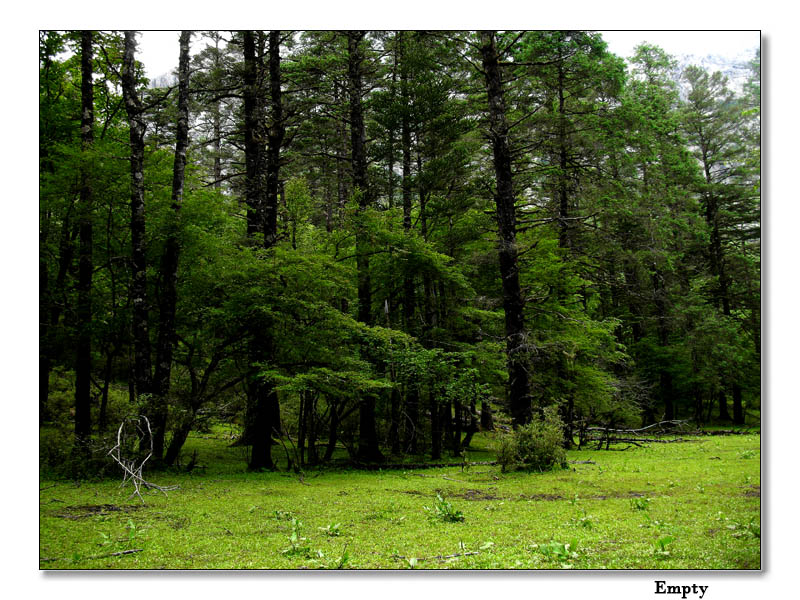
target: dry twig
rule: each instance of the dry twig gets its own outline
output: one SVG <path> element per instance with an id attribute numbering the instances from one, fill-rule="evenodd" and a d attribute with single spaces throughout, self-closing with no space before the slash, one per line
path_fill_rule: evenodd
<path id="1" fill-rule="evenodd" d="M 121 487 L 130 480 L 134 487 L 134 491 L 129 498 L 138 495 L 143 504 L 145 502 L 139 489 L 143 486 L 147 489 L 155 489 L 167 495 L 167 491 L 179 489 L 179 485 L 169 486 L 160 486 L 144 480 L 142 473 L 145 463 L 151 458 L 153 451 L 153 438 L 149 421 L 146 416 L 141 416 L 135 419 L 136 427 L 139 434 L 140 446 L 145 434 L 141 426 L 142 420 L 146 426 L 150 447 L 149 451 L 146 457 L 138 463 L 136 458 L 126 458 L 122 455 L 123 435 L 126 421 L 122 422 L 118 430 L 117 443 L 108 453 L 123 469 L 124 475 Z M 133 417 L 127 420 L 134 421 Z"/>

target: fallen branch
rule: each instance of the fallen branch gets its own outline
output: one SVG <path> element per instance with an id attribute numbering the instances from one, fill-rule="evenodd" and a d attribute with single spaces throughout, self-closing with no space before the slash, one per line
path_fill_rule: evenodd
<path id="1" fill-rule="evenodd" d="M 93 555 L 84 558 L 87 560 L 92 560 L 116 556 L 120 556 L 132 554 L 137 553 L 143 551 L 143 549 L 130 549 L 127 550 L 110 553 L 99 555 Z M 57 561 L 62 559 L 55 557 L 47 557 L 45 558 L 40 558 L 38 562 L 52 562 Z"/>
<path id="2" fill-rule="evenodd" d="M 662 427 L 666 426 L 675 427 L 682 427 L 687 424 L 687 421 L 681 420 L 673 420 L 669 421 L 662 421 L 637 429 L 617 429 L 602 427 L 588 427 L 583 430 L 587 432 L 598 431 L 606 434 L 615 433 L 635 434 L 644 432 L 656 427 Z"/>
<path id="3" fill-rule="evenodd" d="M 147 433 L 150 443 L 150 449 L 147 455 L 141 462 L 137 464 L 136 459 L 128 459 L 122 456 L 123 434 L 125 423 L 124 419 L 118 430 L 117 439 L 117 443 L 108 453 L 123 469 L 124 475 L 121 487 L 129 480 L 134 484 L 134 491 L 129 498 L 138 495 L 143 504 L 145 503 L 140 491 L 140 487 L 157 490 L 167 495 L 167 491 L 179 489 L 179 485 L 169 486 L 160 486 L 147 481 L 144 479 L 142 474 L 144 465 L 151 457 L 153 452 L 153 438 L 149 421 L 146 416 L 141 416 L 136 419 L 136 427 L 140 434 L 140 443 L 144 436 L 144 431 L 139 424 L 143 420 L 147 428 Z"/>
<path id="4" fill-rule="evenodd" d="M 426 557 L 421 557 L 417 558 L 413 557 L 410 558 L 405 556 L 394 554 L 392 558 L 405 560 L 409 560 L 413 559 L 417 561 L 434 560 L 444 560 L 457 557 L 475 555 L 480 554 L 480 551 L 473 551 L 469 552 L 457 553 L 449 555 L 441 555 Z"/>
<path id="5" fill-rule="evenodd" d="M 98 559 L 102 558 L 132 554 L 137 553 L 143 551 L 143 549 L 131 549 L 127 550 L 116 552 L 100 555 L 94 555 L 85 558 L 88 560 Z"/>

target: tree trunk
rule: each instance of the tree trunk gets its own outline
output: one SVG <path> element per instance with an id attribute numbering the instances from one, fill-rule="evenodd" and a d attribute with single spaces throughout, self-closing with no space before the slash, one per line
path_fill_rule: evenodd
<path id="1" fill-rule="evenodd" d="M 261 106 L 259 84 L 259 66 L 257 61 L 255 36 L 253 31 L 243 31 L 243 52 L 244 56 L 243 87 L 244 127 L 246 194 L 245 198 L 247 223 L 247 237 L 252 240 L 261 229 L 261 211 L 263 180 L 261 164 L 262 160 L 262 144 L 258 141 L 261 137 Z"/>
<path id="2" fill-rule="evenodd" d="M 732 421 L 728 410 L 727 401 L 727 396 L 724 390 L 719 390 L 718 395 L 718 401 L 719 421 Z"/>
<path id="3" fill-rule="evenodd" d="M 92 299 L 91 295 L 93 264 L 92 258 L 93 230 L 92 223 L 93 207 L 92 188 L 90 179 L 88 154 L 91 150 L 94 140 L 93 132 L 94 112 L 92 43 L 92 31 L 81 31 L 81 132 L 82 158 L 80 172 L 81 184 L 79 206 L 80 237 L 79 254 L 79 268 L 77 289 L 78 295 L 76 310 L 78 333 L 76 346 L 75 389 L 75 437 L 76 447 L 82 447 L 87 443 L 91 432 L 91 345 Z"/>
<path id="4" fill-rule="evenodd" d="M 372 205 L 371 191 L 368 184 L 366 146 L 366 135 L 363 114 L 363 85 L 361 72 L 364 59 L 362 44 L 365 35 L 365 31 L 351 31 L 347 33 L 348 49 L 348 80 L 350 107 L 351 149 L 354 191 L 358 194 L 359 214 L 363 219 L 364 212 Z M 368 251 L 369 241 L 363 223 L 358 223 L 356 235 L 356 257 L 358 280 L 358 320 L 368 325 L 373 325 L 371 305 L 371 287 Z M 371 397 L 361 400 L 359 410 L 359 431 L 358 454 L 359 459 L 367 461 L 379 461 L 384 459 L 378 445 L 375 398 Z"/>
<path id="5" fill-rule="evenodd" d="M 336 401 L 329 399 L 330 405 L 330 418 L 328 439 L 328 443 L 325 454 L 323 458 L 324 463 L 331 460 L 336 446 L 339 421 L 338 406 Z"/>
<path id="6" fill-rule="evenodd" d="M 437 400 L 434 395 L 430 392 L 430 408 L 431 430 L 431 456 L 432 460 L 440 459 L 442 454 L 442 441 L 441 420 L 440 409 L 438 405 Z"/>
<path id="7" fill-rule="evenodd" d="M 277 214 L 278 210 L 280 155 L 284 135 L 280 76 L 279 31 L 270 31 L 268 52 L 269 60 L 270 126 L 266 136 L 268 144 L 265 152 L 263 148 L 264 130 L 263 114 L 258 83 L 263 44 L 260 34 L 257 42 L 253 31 L 244 31 L 243 38 L 245 64 L 244 77 L 245 99 L 245 140 L 247 192 L 248 235 L 253 239 L 259 231 L 264 233 L 263 246 L 269 250 L 277 243 Z M 252 446 L 249 470 L 275 469 L 271 453 L 272 434 L 280 435 L 280 413 L 279 398 L 273 384 L 254 374 L 248 386 L 247 437 Z M 259 332 L 251 343 L 250 356 L 252 364 L 275 361 L 275 348 L 271 323 L 254 323 L 250 331 Z"/>
<path id="8" fill-rule="evenodd" d="M 481 404 L 480 426 L 482 431 L 493 431 L 494 429 L 491 405 L 488 400 L 483 400 Z"/>
<path id="9" fill-rule="evenodd" d="M 464 450 L 468 448 L 474 435 L 478 430 L 478 423 L 476 405 L 474 398 L 469 405 L 469 421 L 464 439 L 461 444 L 460 450 Z"/>
<path id="10" fill-rule="evenodd" d="M 489 135 L 492 145 L 496 185 L 495 199 L 498 228 L 498 253 L 503 292 L 503 304 L 505 315 L 505 326 L 509 399 L 509 406 L 512 417 L 512 422 L 515 427 L 529 422 L 532 416 L 525 346 L 524 303 L 519 281 L 518 256 L 516 241 L 516 219 L 511 156 L 508 137 L 508 130 L 499 61 L 494 32 L 481 32 L 481 53 L 487 93 L 489 116 Z"/>
<path id="11" fill-rule="evenodd" d="M 402 30 L 398 35 L 398 50 L 400 65 L 400 80 L 402 104 L 401 125 L 402 173 L 402 200 L 404 233 L 408 236 L 412 235 L 412 200 L 411 145 L 410 104 L 408 85 L 409 75 L 405 52 L 405 42 Z M 419 425 L 419 395 L 417 385 L 406 385 L 406 412 L 404 448 L 413 454 L 418 453 L 417 432 Z M 404 270 L 403 289 L 403 318 L 405 332 L 413 335 L 417 328 L 414 323 L 415 305 L 415 296 L 414 275 L 408 267 Z"/>
<path id="12" fill-rule="evenodd" d="M 132 323 L 134 347 L 134 392 L 138 398 L 151 394 L 152 383 L 147 294 L 145 229 L 144 172 L 143 174 L 145 125 L 143 111 L 136 87 L 135 56 L 136 43 L 135 32 L 126 30 L 122 76 L 123 96 L 129 124 L 130 140 L 131 198 L 131 238 L 132 248 L 131 275 Z M 147 411 L 152 414 L 152 409 Z"/>
<path id="13" fill-rule="evenodd" d="M 189 139 L 189 47 L 191 31 L 181 31 L 178 76 L 178 110 L 171 199 L 172 219 L 168 232 L 161 264 L 162 286 L 160 292 L 159 330 L 158 334 L 154 380 L 154 397 L 156 401 L 156 411 L 153 416 L 153 455 L 157 460 L 163 456 L 167 418 L 168 397 L 176 329 L 177 285 L 180 250 L 178 234 L 184 191 L 186 156 Z"/>
<path id="14" fill-rule="evenodd" d="M 285 127 L 283 113 L 281 85 L 280 44 L 280 31 L 270 31 L 268 38 L 268 59 L 269 81 L 270 115 L 270 125 L 267 130 L 266 183 L 266 202 L 263 207 L 265 236 L 264 247 L 268 249 L 273 247 L 277 241 L 277 221 L 279 186 L 280 155 L 285 135 Z"/>

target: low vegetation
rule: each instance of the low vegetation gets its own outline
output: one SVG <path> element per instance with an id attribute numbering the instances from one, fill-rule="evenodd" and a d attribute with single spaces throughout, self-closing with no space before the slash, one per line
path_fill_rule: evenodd
<path id="1" fill-rule="evenodd" d="M 209 433 L 192 433 L 187 442 L 188 451 L 196 454 L 198 465 L 191 473 L 170 471 L 147 475 L 161 485 L 181 485 L 176 492 L 143 491 L 144 501 L 131 497 L 131 485 L 121 488 L 119 478 L 77 483 L 43 478 L 40 485 L 40 566 L 44 569 L 410 569 L 760 569 L 760 438 L 757 434 L 688 437 L 682 442 L 566 452 L 567 468 L 536 472 L 517 470 L 503 473 L 500 466 L 474 465 L 490 457 L 491 436 L 477 433 L 468 462 L 460 461 L 447 468 L 369 471 L 330 469 L 297 474 L 289 472 L 249 473 L 221 427 L 213 427 Z"/>

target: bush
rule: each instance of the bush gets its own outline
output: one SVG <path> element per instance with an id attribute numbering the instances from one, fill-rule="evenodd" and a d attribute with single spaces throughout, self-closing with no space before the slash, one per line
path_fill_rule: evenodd
<path id="1" fill-rule="evenodd" d="M 564 425 L 559 416 L 556 407 L 547 407 L 542 417 L 536 417 L 528 424 L 518 428 L 513 434 L 505 435 L 500 438 L 495 448 L 498 462 L 504 472 L 512 467 L 519 467 L 531 470 L 538 470 L 542 471 L 566 466 L 566 451 L 563 446 Z"/>

